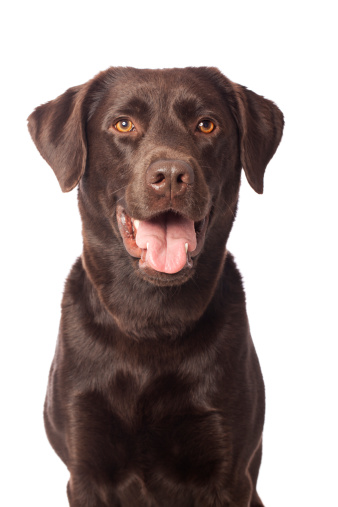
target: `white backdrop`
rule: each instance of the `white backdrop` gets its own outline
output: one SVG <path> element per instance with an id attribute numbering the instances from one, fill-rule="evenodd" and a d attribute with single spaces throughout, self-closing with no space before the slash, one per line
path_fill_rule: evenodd
<path id="1" fill-rule="evenodd" d="M 259 482 L 259 491 L 267 507 L 300 507 L 337 506 L 337 323 L 337 158 L 337 27 L 333 1 L 199 1 L 151 2 L 147 1 L 43 2 L 20 0 L 2 9 L 1 148 L 1 405 L 1 475 L 0 504 L 7 507 L 66 507 L 67 470 L 46 441 L 42 419 L 42 410 L 48 373 L 55 346 L 63 285 L 72 263 L 81 251 L 80 222 L 76 205 L 76 192 L 62 194 L 52 171 L 39 155 L 28 134 L 25 119 L 37 105 L 54 98 L 71 86 L 83 83 L 100 71 L 115 65 L 155 68 L 208 65 L 217 66 L 231 79 L 275 101 L 285 114 L 285 133 L 279 149 L 267 169 L 263 196 L 256 195 L 243 176 L 238 216 L 228 244 L 244 277 L 251 328 L 266 383 L 267 411 L 264 438 L 264 453 Z"/>

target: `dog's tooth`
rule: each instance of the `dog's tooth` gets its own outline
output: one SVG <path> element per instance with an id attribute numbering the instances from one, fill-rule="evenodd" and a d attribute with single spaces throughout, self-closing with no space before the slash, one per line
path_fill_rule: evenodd
<path id="1" fill-rule="evenodd" d="M 148 251 L 149 243 L 148 241 L 146 247 L 147 249 Z"/>
<path id="2" fill-rule="evenodd" d="M 188 243 L 185 243 L 185 250 L 187 254 L 188 251 Z"/>
<path id="3" fill-rule="evenodd" d="M 140 224 L 139 220 L 135 219 L 134 219 L 133 223 L 134 225 L 134 229 L 137 230 L 139 226 L 139 222 Z"/>

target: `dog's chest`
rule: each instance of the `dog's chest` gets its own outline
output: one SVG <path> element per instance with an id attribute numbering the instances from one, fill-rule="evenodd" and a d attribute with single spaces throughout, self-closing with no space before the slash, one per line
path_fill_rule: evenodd
<path id="1" fill-rule="evenodd" d="M 188 378 L 181 378 L 174 373 L 160 375 L 141 387 L 133 374 L 116 376 L 109 389 L 109 396 L 94 394 L 83 395 L 81 403 L 77 408 L 81 412 L 82 430 L 81 440 L 86 439 L 87 443 L 82 459 L 97 459 L 96 467 L 115 483 L 124 484 L 134 477 L 139 477 L 146 485 L 153 476 L 181 483 L 199 482 L 205 484 L 218 477 L 223 476 L 231 459 L 230 435 L 224 423 L 223 415 L 208 403 L 207 397 L 198 401 L 196 386 L 191 385 Z"/>

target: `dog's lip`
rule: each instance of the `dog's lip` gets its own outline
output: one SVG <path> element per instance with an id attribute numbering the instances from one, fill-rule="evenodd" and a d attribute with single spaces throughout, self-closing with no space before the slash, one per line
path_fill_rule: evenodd
<path id="1" fill-rule="evenodd" d="M 141 248 L 138 247 L 135 240 L 137 223 L 137 221 L 135 225 L 135 220 L 128 214 L 122 206 L 118 205 L 116 209 L 116 215 L 118 227 L 126 249 L 127 251 L 132 257 L 141 258 L 142 252 Z"/>
<path id="2" fill-rule="evenodd" d="M 121 205 L 117 205 L 116 210 L 116 215 L 118 227 L 125 247 L 130 256 L 139 259 L 139 268 L 147 268 L 147 270 L 151 270 L 145 261 L 147 249 L 141 248 L 136 244 L 136 235 L 140 220 L 128 214 L 125 208 Z M 196 248 L 192 251 L 188 251 L 188 244 L 185 245 L 187 257 L 186 268 L 191 268 L 193 265 L 193 260 L 201 251 L 203 247 L 205 239 L 205 236 L 209 221 L 210 210 L 201 220 L 194 222 L 196 237 Z M 149 220 L 163 214 L 172 212 L 171 209 L 157 214 L 155 214 L 148 219 Z M 181 214 L 175 211 L 175 214 L 183 216 Z"/>

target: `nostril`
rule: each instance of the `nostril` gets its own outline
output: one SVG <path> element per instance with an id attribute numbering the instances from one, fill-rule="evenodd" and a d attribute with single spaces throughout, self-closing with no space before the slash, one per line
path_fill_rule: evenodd
<path id="1" fill-rule="evenodd" d="M 154 169 L 151 165 L 147 172 L 146 177 L 146 181 L 148 185 L 156 187 L 163 186 L 165 185 L 168 179 L 164 170 L 163 167 L 156 168 Z"/>
<path id="2" fill-rule="evenodd" d="M 181 186 L 187 187 L 187 185 L 191 185 L 194 181 L 194 173 L 192 168 L 187 162 L 180 161 L 172 166 L 172 180 L 174 185 L 178 185 L 178 187 L 183 187 Z"/>
<path id="3" fill-rule="evenodd" d="M 182 183 L 186 184 L 190 184 L 192 179 L 190 174 L 186 173 L 182 173 L 177 176 L 177 183 L 181 184 Z"/>
<path id="4" fill-rule="evenodd" d="M 151 184 L 158 184 L 156 185 L 163 183 L 165 180 L 165 175 L 161 172 L 157 172 L 159 173 L 155 173 L 153 176 Z"/>

